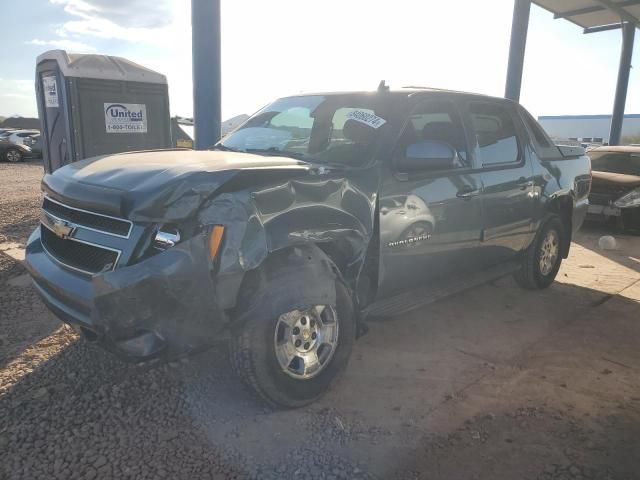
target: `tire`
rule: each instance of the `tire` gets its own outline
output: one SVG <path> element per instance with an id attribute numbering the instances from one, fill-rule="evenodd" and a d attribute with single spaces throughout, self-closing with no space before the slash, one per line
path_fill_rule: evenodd
<path id="1" fill-rule="evenodd" d="M 231 363 L 237 375 L 267 403 L 271 406 L 289 408 L 298 408 L 313 402 L 325 393 L 331 384 L 347 365 L 356 336 L 356 324 L 352 299 L 346 286 L 339 279 L 335 279 L 336 299 L 335 307 L 325 306 L 322 315 L 334 315 L 337 335 L 335 347 L 320 369 L 309 378 L 304 378 L 290 369 L 285 370 L 278 356 L 279 335 L 283 332 L 283 317 L 294 318 L 302 312 L 293 308 L 287 311 L 266 312 L 260 308 L 252 308 L 252 312 L 263 311 L 261 315 L 253 314 L 246 318 L 239 330 L 233 334 L 230 344 Z M 285 327 L 286 333 L 282 335 L 286 342 L 288 332 L 294 338 L 295 328 L 289 330 Z"/>
<path id="2" fill-rule="evenodd" d="M 537 233 L 533 242 L 524 254 L 522 261 L 521 269 L 514 274 L 515 279 L 519 286 L 526 289 L 543 289 L 552 284 L 559 270 L 562 260 L 562 247 L 565 241 L 565 230 L 560 218 L 556 216 L 551 216 L 543 225 Z M 550 249 L 549 241 L 552 245 L 554 240 L 550 240 L 550 236 L 555 237 L 555 257 Z"/>
<path id="3" fill-rule="evenodd" d="M 14 163 L 18 163 L 22 161 L 23 157 L 22 153 L 18 150 L 14 148 L 11 148 L 6 151 L 5 156 L 8 162 Z"/>

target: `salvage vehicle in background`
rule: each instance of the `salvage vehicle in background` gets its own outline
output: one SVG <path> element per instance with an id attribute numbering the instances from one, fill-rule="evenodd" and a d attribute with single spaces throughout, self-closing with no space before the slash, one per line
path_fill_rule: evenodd
<path id="1" fill-rule="evenodd" d="M 41 133 L 37 130 L 14 130 L 9 132 L 5 135 L 7 142 L 13 143 L 17 145 L 21 145 L 25 144 L 25 140 L 32 136 Z"/>
<path id="2" fill-rule="evenodd" d="M 32 150 L 27 146 L 19 144 L 15 144 L 7 141 L 0 141 L 0 160 L 15 163 L 21 162 L 21 161 L 32 156 Z"/>
<path id="3" fill-rule="evenodd" d="M 24 138 L 23 144 L 31 149 L 32 153 L 31 157 L 38 158 L 42 158 L 42 141 L 40 133 L 36 133 L 38 134 L 31 135 Z"/>
<path id="4" fill-rule="evenodd" d="M 359 329 L 367 315 L 393 315 L 424 305 L 432 296 L 451 293 L 511 273 L 523 288 L 540 289 L 551 285 L 585 216 L 591 179 L 589 161 L 581 147 L 556 147 L 536 121 L 518 104 L 500 98 L 420 88 L 391 90 L 383 86 L 376 92 L 338 93 L 293 96 L 272 102 L 209 151 L 164 150 L 110 155 L 69 164 L 43 177 L 44 200 L 40 224 L 26 246 L 26 264 L 38 293 L 55 314 L 83 334 L 126 360 L 140 361 L 184 355 L 228 337 L 233 368 L 269 404 L 298 408 L 318 398 L 346 366 Z"/>
<path id="5" fill-rule="evenodd" d="M 614 224 L 620 229 L 632 231 L 640 231 L 640 146 L 602 146 L 589 151 L 588 155 L 591 159 L 593 174 L 593 179 L 591 191 L 589 198 L 588 219 L 599 220 Z"/>

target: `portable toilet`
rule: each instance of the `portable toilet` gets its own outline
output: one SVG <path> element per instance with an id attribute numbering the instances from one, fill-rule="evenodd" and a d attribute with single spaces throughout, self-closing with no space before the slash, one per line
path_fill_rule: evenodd
<path id="1" fill-rule="evenodd" d="M 170 119 L 167 81 L 165 76 L 121 57 L 91 54 L 69 54 L 62 50 L 51 50 L 37 57 L 36 74 L 36 89 L 43 147 L 43 159 L 45 171 L 51 172 L 69 163 L 94 156 L 128 151 L 167 148 L 171 147 Z"/>

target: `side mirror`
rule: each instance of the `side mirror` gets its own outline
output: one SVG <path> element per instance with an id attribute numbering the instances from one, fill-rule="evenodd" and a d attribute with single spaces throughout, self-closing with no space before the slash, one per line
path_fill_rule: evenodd
<path id="1" fill-rule="evenodd" d="M 445 170 L 454 168 L 457 155 L 456 151 L 448 144 L 444 142 L 428 140 L 412 144 L 407 147 L 404 155 L 396 161 L 396 165 L 400 171 L 405 172 L 428 170 Z"/>

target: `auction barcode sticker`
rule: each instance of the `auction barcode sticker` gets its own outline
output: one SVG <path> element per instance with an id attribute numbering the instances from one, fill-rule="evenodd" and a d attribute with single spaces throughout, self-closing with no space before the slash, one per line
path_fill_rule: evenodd
<path id="1" fill-rule="evenodd" d="M 347 114 L 347 118 L 354 120 L 369 126 L 376 129 L 385 124 L 386 120 L 371 113 L 365 111 L 359 110 L 353 110 Z"/>

